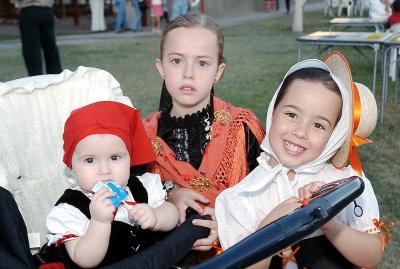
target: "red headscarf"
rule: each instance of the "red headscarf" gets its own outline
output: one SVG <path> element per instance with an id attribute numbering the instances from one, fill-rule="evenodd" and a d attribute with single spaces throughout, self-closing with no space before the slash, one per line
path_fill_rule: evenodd
<path id="1" fill-rule="evenodd" d="M 123 140 L 130 155 L 131 161 L 131 166 L 148 163 L 154 161 L 156 157 L 153 151 L 145 130 L 142 123 L 139 111 L 133 108 L 118 102 L 108 101 L 102 101 L 90 104 L 72 111 L 64 126 L 63 141 L 64 139 L 64 153 L 63 162 L 70 168 L 72 168 L 71 162 L 73 153 L 77 144 L 84 138 L 93 134 L 112 134 L 117 136 Z"/>

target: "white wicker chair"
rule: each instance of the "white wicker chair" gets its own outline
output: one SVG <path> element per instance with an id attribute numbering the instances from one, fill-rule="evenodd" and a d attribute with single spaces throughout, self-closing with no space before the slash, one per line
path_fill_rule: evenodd
<path id="1" fill-rule="evenodd" d="M 62 159 L 63 152 L 62 145 L 62 135 L 64 123 L 70 112 L 74 109 L 93 102 L 103 100 L 114 100 L 132 106 L 131 101 L 123 95 L 120 85 L 111 74 L 103 70 L 94 68 L 80 67 L 74 72 L 67 70 L 58 75 L 45 75 L 20 79 L 0 84 L 0 185 L 13 193 L 27 226 L 28 232 L 41 238 L 41 242 L 33 243 L 30 247 L 35 247 L 46 242 L 46 232 L 45 219 L 48 212 L 68 185 L 67 177 Z"/>

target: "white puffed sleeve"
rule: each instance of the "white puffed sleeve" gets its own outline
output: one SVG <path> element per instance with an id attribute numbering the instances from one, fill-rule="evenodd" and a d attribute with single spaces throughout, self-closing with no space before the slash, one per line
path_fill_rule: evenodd
<path id="1" fill-rule="evenodd" d="M 137 177 L 143 185 L 145 188 L 148 194 L 148 203 L 151 207 L 155 208 L 158 207 L 165 201 L 166 193 L 165 189 L 163 187 L 160 176 L 158 174 L 150 173 L 146 173 L 141 176 L 137 176 Z"/>
<path id="2" fill-rule="evenodd" d="M 54 243 L 60 240 L 61 242 L 78 237 L 85 234 L 89 224 L 89 220 L 80 210 L 75 207 L 65 203 L 62 203 L 52 208 L 46 219 L 46 225 L 49 232 L 47 236 L 49 241 L 49 245 Z"/>
<path id="3" fill-rule="evenodd" d="M 248 221 L 252 222 L 253 220 L 252 216 L 247 216 L 243 209 L 244 204 L 239 201 L 238 195 L 235 189 L 230 188 L 222 192 L 217 196 L 215 204 L 215 212 L 218 225 L 218 234 L 219 238 L 222 248 L 226 250 L 234 245 L 249 235 L 257 229 L 252 225 L 245 225 L 250 223 L 246 222 Z M 242 214 L 242 218 L 236 218 L 235 213 Z M 230 202 L 233 200 L 234 202 Z"/>

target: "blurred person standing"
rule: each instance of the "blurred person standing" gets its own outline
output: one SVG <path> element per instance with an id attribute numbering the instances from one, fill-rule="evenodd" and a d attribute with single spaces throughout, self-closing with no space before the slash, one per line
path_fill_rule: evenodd
<path id="1" fill-rule="evenodd" d="M 152 27 L 152 32 L 159 33 L 161 33 L 161 16 L 162 18 L 164 14 L 164 10 L 162 0 L 151 0 L 151 7 Z"/>
<path id="2" fill-rule="evenodd" d="M 173 0 L 172 11 L 172 15 L 171 20 L 175 19 L 177 16 L 182 15 L 188 13 L 188 9 L 189 5 L 188 0 Z"/>
<path id="3" fill-rule="evenodd" d="M 286 12 L 286 14 L 290 14 L 291 1 L 289 0 L 285 0 Z M 277 3 L 280 1 L 278 0 L 275 2 Z"/>
<path id="4" fill-rule="evenodd" d="M 19 24 L 22 46 L 23 57 L 26 65 L 29 76 L 39 75 L 43 74 L 41 49 L 43 49 L 44 56 L 46 67 L 46 72 L 49 74 L 56 74 L 62 71 L 58 49 L 56 44 L 55 29 L 55 21 L 52 9 L 53 4 L 53 0 L 17 0 L 15 5 L 19 10 Z"/>
<path id="5" fill-rule="evenodd" d="M 388 0 L 370 0 L 369 3 L 369 17 L 370 19 L 378 21 L 383 20 L 387 20 L 388 18 L 391 14 L 391 10 L 390 6 L 392 1 Z"/>
<path id="6" fill-rule="evenodd" d="M 89 0 L 90 7 L 91 13 L 91 31 L 104 31 L 106 30 L 106 26 L 104 12 L 104 0 Z"/>
<path id="7" fill-rule="evenodd" d="M 129 28 L 129 24 L 127 19 L 126 17 L 126 13 L 125 0 L 116 0 L 115 2 L 115 6 L 116 4 L 118 10 L 115 25 L 115 31 L 116 33 L 120 33 L 122 30 L 122 28 L 127 29 Z"/>
<path id="8" fill-rule="evenodd" d="M 139 3 L 139 0 L 132 0 L 132 6 L 134 9 L 135 15 L 134 20 L 132 23 L 131 27 L 132 31 L 137 32 L 135 31 L 140 31 L 142 27 L 141 22 L 142 11 L 141 11 Z"/>
<path id="9" fill-rule="evenodd" d="M 189 12 L 197 15 L 200 15 L 200 10 L 199 8 L 200 0 L 190 0 L 189 3 Z"/>

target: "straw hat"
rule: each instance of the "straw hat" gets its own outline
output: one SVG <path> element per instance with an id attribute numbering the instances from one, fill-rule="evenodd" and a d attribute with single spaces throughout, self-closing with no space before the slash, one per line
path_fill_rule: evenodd
<path id="1" fill-rule="evenodd" d="M 360 83 L 353 82 L 350 67 L 345 57 L 339 51 L 334 51 L 325 58 L 324 61 L 334 75 L 340 79 L 346 88 L 350 98 L 349 104 L 351 107 L 349 120 L 351 123 L 352 128 L 348 132 L 346 140 L 344 144 L 339 149 L 332 159 L 332 163 L 335 167 L 340 168 L 344 167 L 350 158 L 351 165 L 355 168 L 352 162 L 355 158 L 358 160 L 354 161 L 359 163 L 358 156 L 354 157 L 350 156 L 355 147 L 372 142 L 367 138 L 375 128 L 377 121 L 377 105 L 373 94 L 366 86 Z"/>

